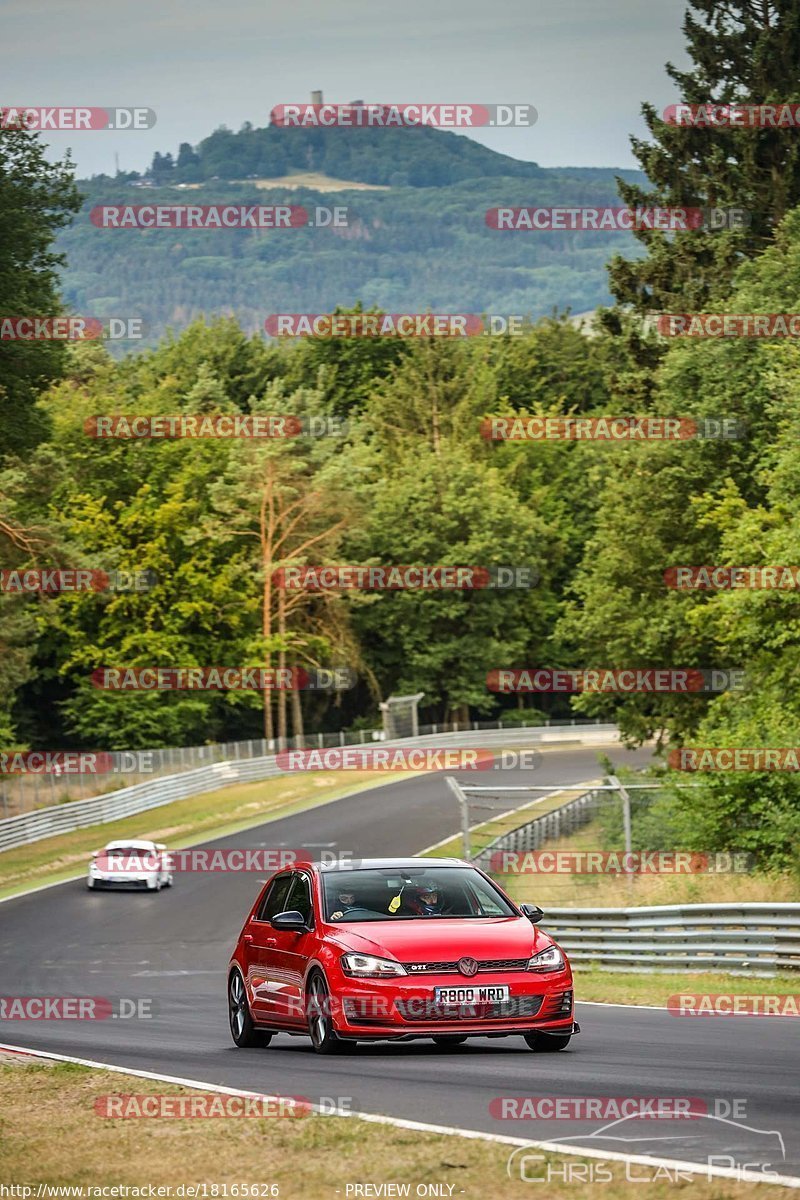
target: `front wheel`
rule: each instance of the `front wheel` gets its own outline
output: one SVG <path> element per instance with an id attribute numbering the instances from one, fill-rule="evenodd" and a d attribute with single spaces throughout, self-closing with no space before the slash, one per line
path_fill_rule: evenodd
<path id="1" fill-rule="evenodd" d="M 433 1042 L 438 1046 L 442 1048 L 452 1048 L 462 1044 L 467 1041 L 467 1035 L 438 1035 L 433 1037 Z"/>
<path id="2" fill-rule="evenodd" d="M 319 1054 L 331 1054 L 340 1053 L 348 1047 L 339 1039 L 333 1027 L 330 994 L 324 979 L 320 974 L 314 974 L 309 981 L 306 996 L 306 1011 L 308 1030 L 314 1051 Z"/>
<path id="3" fill-rule="evenodd" d="M 529 1048 L 536 1051 L 543 1052 L 555 1052 L 565 1049 L 569 1044 L 571 1040 L 571 1035 L 554 1035 L 536 1032 L 524 1033 L 524 1038 Z"/>
<path id="4" fill-rule="evenodd" d="M 251 1016 L 243 979 L 239 971 L 233 971 L 229 979 L 228 992 L 229 1024 L 234 1043 L 241 1048 L 261 1047 L 268 1046 L 272 1037 L 271 1033 L 256 1029 Z"/>

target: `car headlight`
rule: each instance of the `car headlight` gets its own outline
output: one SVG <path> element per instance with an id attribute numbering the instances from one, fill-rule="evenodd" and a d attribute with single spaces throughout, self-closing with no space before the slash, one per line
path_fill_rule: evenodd
<path id="1" fill-rule="evenodd" d="M 557 946 L 551 946 L 530 958 L 527 967 L 529 971 L 541 972 L 550 971 L 557 971 L 565 969 L 565 961 L 563 955 Z"/>
<path id="2" fill-rule="evenodd" d="M 387 977 L 407 975 L 405 968 L 401 963 L 383 958 L 360 954 L 351 953 L 343 955 L 340 961 L 343 971 L 349 975 L 359 977 Z"/>

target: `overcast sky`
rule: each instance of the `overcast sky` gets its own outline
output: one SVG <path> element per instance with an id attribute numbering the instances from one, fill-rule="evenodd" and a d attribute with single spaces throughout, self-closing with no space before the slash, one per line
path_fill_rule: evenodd
<path id="1" fill-rule="evenodd" d="M 157 124 L 151 131 L 48 134 L 54 153 L 71 147 L 80 175 L 113 171 L 116 151 L 122 169 L 145 169 L 155 150 L 176 152 L 179 141 L 197 142 L 221 124 L 237 130 L 244 121 L 266 125 L 273 104 L 308 100 L 312 89 L 322 89 L 326 100 L 532 103 L 540 115 L 533 129 L 490 130 L 472 135 L 498 151 L 545 165 L 635 166 L 627 135 L 644 131 L 638 108 L 645 98 L 660 107 L 679 99 L 663 68 L 666 61 L 686 64 L 680 27 L 686 0 L 418 0 L 196 0 L 112 0 L 2 0 L 1 104 L 146 106 L 157 110 Z"/>

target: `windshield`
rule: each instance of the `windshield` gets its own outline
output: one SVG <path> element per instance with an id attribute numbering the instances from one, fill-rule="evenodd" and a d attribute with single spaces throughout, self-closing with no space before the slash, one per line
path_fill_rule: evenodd
<path id="1" fill-rule="evenodd" d="M 471 919 L 514 916 L 518 915 L 492 884 L 476 871 L 468 867 L 421 867 L 408 869 L 385 868 L 323 873 L 322 887 L 326 920 L 334 922 L 353 921 L 448 919 Z"/>
<path id="2" fill-rule="evenodd" d="M 156 854 L 155 848 L 151 846 L 135 846 L 115 845 L 98 852 L 101 854 L 109 856 L 140 857 L 144 858 Z"/>

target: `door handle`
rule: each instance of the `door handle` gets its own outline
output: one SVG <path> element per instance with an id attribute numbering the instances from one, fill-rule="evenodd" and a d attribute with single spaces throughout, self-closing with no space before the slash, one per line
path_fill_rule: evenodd
<path id="1" fill-rule="evenodd" d="M 251 945 L 253 942 L 253 936 L 250 934 L 244 934 L 243 938 L 243 942 L 248 945 Z"/>
<path id="2" fill-rule="evenodd" d="M 267 946 L 277 946 L 277 939 L 273 938 L 266 938 L 264 944 Z"/>

